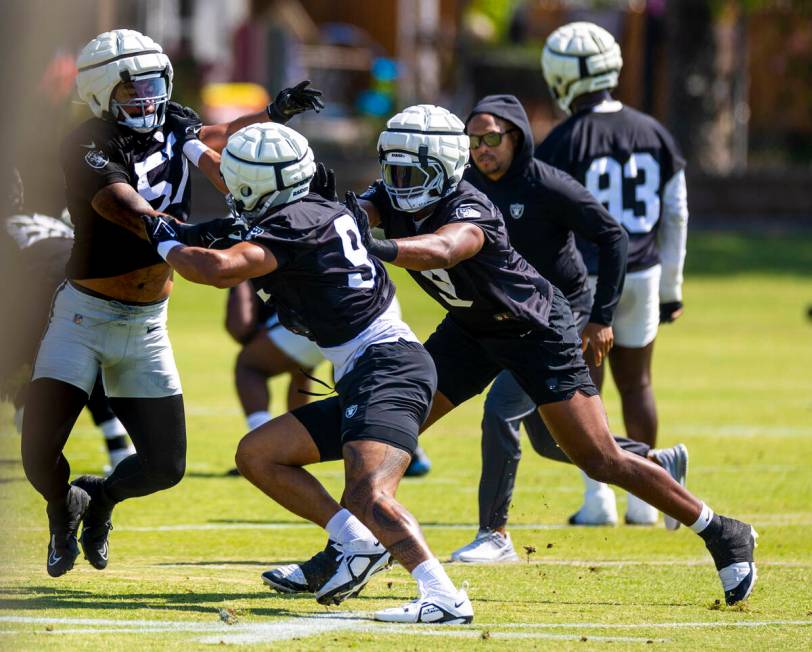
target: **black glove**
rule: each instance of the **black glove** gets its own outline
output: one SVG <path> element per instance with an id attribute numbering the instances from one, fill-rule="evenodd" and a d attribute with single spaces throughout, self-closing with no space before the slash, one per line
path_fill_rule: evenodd
<path id="1" fill-rule="evenodd" d="M 240 221 L 232 217 L 215 219 L 204 223 L 193 225 L 185 224 L 171 218 L 147 216 L 142 216 L 151 243 L 156 246 L 161 242 L 169 240 L 175 240 L 185 245 L 204 248 L 225 249 L 241 241 L 246 232 L 244 224 Z"/>
<path id="2" fill-rule="evenodd" d="M 336 188 L 335 173 L 333 169 L 328 169 L 323 163 L 319 162 L 316 167 L 316 172 L 310 184 L 310 191 L 319 195 L 323 198 L 329 201 L 338 202 L 338 198 Z"/>
<path id="3" fill-rule="evenodd" d="M 659 322 L 660 324 L 671 323 L 681 314 L 683 307 L 683 303 L 680 301 L 672 301 L 674 302 L 660 303 L 660 315 Z"/>
<path id="4" fill-rule="evenodd" d="M 176 226 L 180 223 L 173 219 L 160 216 L 141 215 L 142 219 L 145 225 L 146 233 L 151 244 L 156 247 L 162 242 L 173 240 L 179 240 Z"/>
<path id="5" fill-rule="evenodd" d="M 194 110 L 189 107 L 184 107 L 176 102 L 170 101 L 167 105 L 165 123 L 166 127 L 182 142 L 199 138 L 199 133 L 203 125 L 201 118 Z"/>
<path id="6" fill-rule="evenodd" d="M 284 124 L 294 116 L 308 110 L 313 110 L 318 114 L 325 106 L 321 98 L 322 91 L 312 88 L 308 88 L 310 80 L 301 81 L 296 87 L 283 89 L 267 107 L 267 113 L 271 120 L 280 124 Z"/>
<path id="7" fill-rule="evenodd" d="M 372 234 L 367 213 L 357 202 L 357 198 L 354 192 L 348 191 L 345 195 L 345 205 L 355 220 L 361 238 L 361 242 L 368 252 L 383 261 L 388 262 L 392 262 L 397 258 L 398 252 L 398 246 L 396 240 L 386 239 L 380 240 L 375 238 Z"/>

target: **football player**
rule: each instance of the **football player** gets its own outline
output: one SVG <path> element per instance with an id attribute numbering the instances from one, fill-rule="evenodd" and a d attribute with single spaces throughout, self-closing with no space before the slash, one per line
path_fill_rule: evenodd
<path id="1" fill-rule="evenodd" d="M 625 274 L 627 235 L 596 199 L 569 175 L 533 158 L 533 139 L 529 120 L 519 100 L 511 95 L 486 96 L 476 104 L 466 123 L 473 166 L 467 169 L 463 178 L 487 195 L 505 217 L 505 223 L 512 246 L 547 279 L 560 289 L 569 302 L 577 328 L 584 343 L 591 342 L 597 367 L 612 346 L 612 321 Z M 562 461 L 570 461 L 555 443 L 537 411 L 533 399 L 525 393 L 509 371 L 501 371 L 487 394 L 482 425 L 482 470 L 479 488 L 480 529 L 474 541 L 451 554 L 453 560 L 467 562 L 516 561 L 517 557 L 506 527 L 516 474 L 521 454 L 519 425 L 523 422 L 534 449 L 543 456 Z M 659 460 L 684 484 L 684 464 L 676 464 L 685 448 L 652 452 L 646 444 L 616 437 L 621 448 Z M 594 304 L 583 261 L 574 244 L 575 233 L 598 246 L 600 264 Z"/>
<path id="2" fill-rule="evenodd" d="M 188 217 L 190 196 L 189 162 L 199 167 L 220 190 L 226 189 L 219 175 L 219 154 L 204 143 L 220 148 L 227 135 L 249 121 L 283 119 L 301 111 L 322 106 L 316 92 L 301 85 L 281 92 L 267 110 L 232 122 L 203 128 L 194 113 L 170 102 L 173 74 L 169 59 L 152 39 L 133 30 L 116 30 L 98 35 L 83 48 L 77 59 L 77 93 L 95 115 L 66 136 L 61 151 L 68 209 L 75 226 L 75 238 L 64 281 L 54 296 L 50 320 L 39 347 L 27 400 L 22 436 L 22 459 L 27 478 L 46 500 L 50 534 L 46 571 L 55 578 L 71 570 L 79 553 L 76 533 L 83 519 L 81 542 L 85 557 L 97 570 L 107 567 L 112 509 L 118 502 L 171 487 L 182 479 L 185 467 L 186 435 L 181 387 L 166 329 L 167 299 L 172 287 L 171 270 L 148 242 L 141 215 L 171 215 L 183 221 Z M 69 485 L 70 468 L 61 450 L 93 386 L 100 368 L 112 407 L 130 435 L 138 453 L 125 458 L 108 477 L 82 476 Z M 219 220 L 221 231 L 207 228 L 208 245 L 227 236 L 233 228 L 233 220 Z"/>
<path id="3" fill-rule="evenodd" d="M 616 484 L 639 496 L 699 534 L 715 562 L 728 605 L 749 597 L 757 578 L 753 555 L 756 533 L 750 525 L 715 513 L 654 462 L 621 450 L 611 436 L 602 402 L 582 357 L 580 339 L 566 298 L 511 247 L 501 214 L 486 196 L 461 179 L 469 156 L 469 140 L 462 122 L 447 110 L 427 104 L 408 108 L 389 120 L 377 143 L 383 178 L 363 194 L 360 202 L 349 192 L 346 204 L 356 218 L 366 247 L 372 255 L 408 270 L 417 284 L 449 312 L 425 344 L 437 367 L 437 392 L 424 429 L 487 386 L 502 369 L 510 370 L 523 390 L 534 400 L 550 433 L 567 456 L 595 480 Z M 425 600 L 377 615 L 387 620 L 408 621 L 420 620 Z M 381 225 L 387 238 L 378 241 L 371 233 L 370 225 Z"/>
<path id="4" fill-rule="evenodd" d="M 428 547 L 416 520 L 394 497 L 417 444 L 418 431 L 429 412 L 437 378 L 431 358 L 393 306 L 394 287 L 379 259 L 368 257 L 355 221 L 343 206 L 308 191 L 316 167 L 306 138 L 279 124 L 250 125 L 231 136 L 222 155 L 221 168 L 233 210 L 249 226 L 242 242 L 221 251 L 183 245 L 184 234 L 172 220 L 146 215 L 144 220 L 158 252 L 180 275 L 194 282 L 228 288 L 251 278 L 263 300 L 273 297 L 282 325 L 311 339 L 333 365 L 337 396 L 310 403 L 272 420 L 245 435 L 235 455 L 240 473 L 286 509 L 326 529 L 330 540 L 317 573 L 304 574 L 298 565 L 263 575 L 265 581 L 281 591 L 313 591 L 321 604 L 337 604 L 360 591 L 373 574 L 385 568 L 393 557 L 402 564 L 431 598 L 431 622 L 469 623 L 474 613 L 464 588 L 458 591 Z M 304 467 L 317 462 L 344 459 L 345 487 L 340 505 Z"/>
<path id="5" fill-rule="evenodd" d="M 23 212 L 24 189 L 21 177 L 16 169 L 11 169 L 3 178 L 9 178 L 10 193 L 8 203 L 2 210 L 0 236 L 8 241 L 8 255 L 12 263 L 14 279 L 8 276 L 3 292 L 3 305 L 15 305 L 17 310 L 4 312 L 4 344 L 0 359 L 0 393 L 13 401 L 17 428 L 21 432 L 28 382 L 39 339 L 48 319 L 50 300 L 55 290 L 64 279 L 65 269 L 73 242 L 73 227 L 66 221 L 42 214 L 27 214 Z M 105 439 L 109 462 L 105 470 L 109 473 L 121 461 L 134 452 L 125 429 L 113 412 L 105 395 L 100 376 L 98 375 L 87 404 L 93 420 Z"/>
<path id="6" fill-rule="evenodd" d="M 607 358 L 620 396 L 627 437 L 655 446 L 657 435 L 657 413 L 652 385 L 651 362 L 658 324 L 672 322 L 683 313 L 682 288 L 688 214 L 684 160 L 668 131 L 654 119 L 612 99 L 611 90 L 616 87 L 622 64 L 621 50 L 609 32 L 591 23 L 580 22 L 562 26 L 548 37 L 541 59 L 544 76 L 560 108 L 571 116 L 552 130 L 535 151 L 537 157 L 569 173 L 585 186 L 628 233 L 630 240 L 625 283 L 615 316 L 614 329 L 615 345 Z M 601 524 L 616 519 L 615 498 L 610 488 L 585 476 L 586 488 L 584 505 L 572 519 L 577 524 Z M 626 523 L 651 524 L 657 521 L 656 509 L 629 494 Z M 596 249 L 591 243 L 578 240 L 594 289 L 598 267 Z M 604 379 L 604 368 L 594 365 L 588 355 L 593 380 L 600 390 Z M 677 524 L 666 514 L 666 526 L 674 528 Z"/>

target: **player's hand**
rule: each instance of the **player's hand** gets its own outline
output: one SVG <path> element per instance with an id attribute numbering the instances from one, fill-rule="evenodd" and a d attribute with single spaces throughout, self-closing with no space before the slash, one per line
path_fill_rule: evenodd
<path id="1" fill-rule="evenodd" d="M 336 188 L 335 173 L 333 169 L 328 169 L 323 163 L 319 162 L 316 167 L 316 172 L 310 184 L 310 191 L 319 195 L 329 201 L 338 202 L 338 198 Z"/>
<path id="2" fill-rule="evenodd" d="M 586 351 L 588 345 L 591 345 L 594 356 L 594 363 L 596 367 L 599 367 L 613 346 L 614 340 L 612 327 L 607 325 L 591 322 L 590 321 L 584 329 L 581 335 L 582 341 L 582 351 Z"/>
<path id="3" fill-rule="evenodd" d="M 353 217 L 356 223 L 361 238 L 361 242 L 368 250 L 373 239 L 371 232 L 368 215 L 366 211 L 358 204 L 357 197 L 354 192 L 349 191 L 345 193 L 345 205 L 347 209 Z"/>
<path id="4" fill-rule="evenodd" d="M 213 249 L 226 249 L 243 240 L 247 231 L 243 221 L 232 217 L 213 219 L 204 223 L 192 225 L 184 224 L 175 225 L 179 235 L 177 239 L 185 245 Z"/>
<path id="5" fill-rule="evenodd" d="M 197 139 L 202 128 L 203 124 L 201 118 L 194 110 L 189 107 L 184 107 L 175 101 L 170 101 L 167 105 L 165 123 L 166 127 L 182 142 Z"/>
<path id="6" fill-rule="evenodd" d="M 180 223 L 173 219 L 162 216 L 141 215 L 148 239 L 153 246 L 157 247 L 160 243 L 171 240 L 178 240 L 178 231 L 176 227 Z"/>
<path id="7" fill-rule="evenodd" d="M 661 324 L 672 323 L 682 315 L 684 311 L 683 303 L 679 301 L 660 303 L 660 314 L 659 323 Z"/>
<path id="8" fill-rule="evenodd" d="M 277 95 L 272 103 L 267 106 L 267 113 L 271 120 L 277 123 L 284 124 L 294 116 L 305 111 L 312 110 L 318 113 L 325 107 L 320 89 L 308 88 L 311 80 L 305 80 L 293 87 L 284 89 Z"/>

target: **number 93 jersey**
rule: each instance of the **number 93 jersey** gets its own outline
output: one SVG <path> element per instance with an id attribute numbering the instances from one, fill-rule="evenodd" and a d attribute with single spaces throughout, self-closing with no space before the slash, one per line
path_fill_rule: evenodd
<path id="1" fill-rule="evenodd" d="M 381 262 L 368 254 L 362 243 L 355 221 L 343 206 L 312 193 L 295 203 L 283 206 L 255 224 L 244 238 L 269 249 L 278 262 L 278 270 L 252 280 L 259 296 L 264 302 L 273 297 L 281 324 L 292 331 L 308 337 L 321 347 L 334 347 L 351 340 L 363 331 L 390 306 L 396 291 Z"/>
<path id="2" fill-rule="evenodd" d="M 484 245 L 475 255 L 450 268 L 408 272 L 423 290 L 449 311 L 450 316 L 472 334 L 492 334 L 509 335 L 547 326 L 553 292 L 552 285 L 515 251 L 509 242 L 506 227 L 501 213 L 486 196 L 467 181 L 461 182 L 455 190 L 435 204 L 430 215 L 422 220 L 416 220 L 414 214 L 395 210 L 382 183 L 378 180 L 361 197 L 373 203 L 381 216 L 381 226 L 388 238 L 403 238 L 432 233 L 447 224 L 467 222 L 479 227 L 484 235 Z"/>
<path id="3" fill-rule="evenodd" d="M 629 233 L 627 272 L 644 271 L 660 262 L 657 245 L 657 233 L 663 208 L 663 194 L 665 186 L 686 164 L 668 130 L 653 118 L 615 101 L 608 101 L 574 114 L 553 129 L 535 151 L 536 157 L 565 171 L 582 183 L 608 211 Z M 598 266 L 597 246 L 578 237 L 577 242 L 590 274 L 596 274 Z"/>
<path id="4" fill-rule="evenodd" d="M 149 242 L 98 214 L 91 203 L 97 192 L 114 183 L 125 183 L 131 186 L 156 210 L 165 212 L 182 221 L 188 218 L 190 207 L 189 164 L 182 152 L 182 145 L 169 130 L 162 127 L 148 134 L 140 134 L 106 121 L 94 118 L 83 123 L 63 140 L 60 156 L 65 178 L 67 206 L 75 228 L 75 243 L 67 269 L 68 277 L 78 279 L 116 276 L 163 262 Z"/>

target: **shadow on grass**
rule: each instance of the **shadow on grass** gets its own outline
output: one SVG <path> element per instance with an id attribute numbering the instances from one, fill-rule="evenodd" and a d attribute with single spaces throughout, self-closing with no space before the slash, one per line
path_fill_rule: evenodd
<path id="1" fill-rule="evenodd" d="M 285 595 L 268 592 L 213 593 L 208 592 L 160 593 L 130 593 L 115 597 L 90 591 L 43 586 L 0 588 L 0 596 L 18 596 L 14 597 L 0 597 L 0 609 L 17 610 L 40 610 L 47 611 L 72 609 L 101 611 L 108 610 L 160 610 L 164 611 L 209 614 L 217 619 L 219 610 L 225 606 L 234 607 L 233 601 L 261 599 L 265 597 L 287 601 L 313 600 L 313 596 L 308 594 Z M 312 616 L 311 612 L 292 611 L 284 607 L 236 607 L 237 611 L 257 616 L 296 617 Z"/>
<path id="2" fill-rule="evenodd" d="M 685 276 L 696 275 L 723 276 L 752 273 L 803 276 L 812 276 L 812 233 L 797 233 L 790 235 L 761 234 L 707 231 L 694 231 L 688 238 Z"/>

